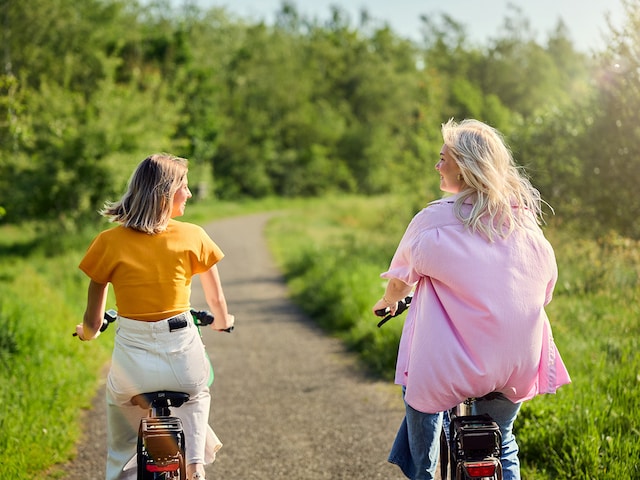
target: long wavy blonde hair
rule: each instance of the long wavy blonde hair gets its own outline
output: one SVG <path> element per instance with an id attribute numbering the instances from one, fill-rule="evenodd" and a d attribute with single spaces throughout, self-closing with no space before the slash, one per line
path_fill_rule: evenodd
<path id="1" fill-rule="evenodd" d="M 496 237 L 506 238 L 515 230 L 524 227 L 526 216 L 533 214 L 538 224 L 542 223 L 542 200 L 539 192 L 532 185 L 521 167 L 516 166 L 511 152 L 504 140 L 502 134 L 492 127 L 477 120 L 469 119 L 457 123 L 452 119 L 442 125 L 442 134 L 444 141 L 460 169 L 464 185 L 454 205 L 454 211 L 458 219 L 471 230 L 484 233 L 491 242 Z M 473 206 L 468 216 L 462 215 L 462 206 L 469 198 Z"/>
<path id="2" fill-rule="evenodd" d="M 121 199 L 115 202 L 106 202 L 100 213 L 114 222 L 139 231 L 151 234 L 159 233 L 165 230 L 171 217 L 174 195 L 183 183 L 188 170 L 188 163 L 186 159 L 164 153 L 160 153 L 149 156 L 139 164 L 130 179 L 127 190 Z"/>

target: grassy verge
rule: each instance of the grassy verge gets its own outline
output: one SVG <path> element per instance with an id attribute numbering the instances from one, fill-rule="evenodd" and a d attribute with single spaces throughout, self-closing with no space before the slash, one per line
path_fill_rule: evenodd
<path id="1" fill-rule="evenodd" d="M 371 304 L 384 293 L 384 284 L 379 275 L 392 254 L 401 234 L 399 218 L 410 218 L 410 209 L 391 198 L 341 197 L 308 203 L 305 208 L 289 210 L 287 215 L 275 218 L 269 225 L 267 231 L 272 252 L 287 277 L 292 297 L 326 330 L 338 336 L 361 355 L 365 364 L 374 374 L 389 378 L 392 372 L 401 328 L 401 321 L 392 321 L 379 330 L 370 312 Z"/>
<path id="2" fill-rule="evenodd" d="M 640 416 L 638 412 L 640 313 L 639 290 L 640 244 L 611 235 L 598 242 L 575 239 L 569 232 L 547 231 L 556 251 L 560 272 L 555 298 L 548 309 L 558 346 L 572 376 L 573 383 L 560 389 L 558 394 L 540 396 L 524 405 L 516 427 L 520 445 L 524 479 L 612 479 L 640 477 Z M 391 321 L 382 329 L 377 329 L 369 309 L 384 291 L 378 276 L 386 267 L 411 216 L 407 206 L 391 198 L 324 199 L 291 212 L 285 217 L 275 218 L 268 228 L 271 247 L 287 276 L 293 298 L 327 330 L 340 337 L 358 353 L 369 368 L 383 377 L 391 378 L 402 320 Z"/>
<path id="3" fill-rule="evenodd" d="M 18 479 L 39 478 L 39 472 L 53 464 L 67 460 L 80 433 L 79 412 L 88 407 L 98 380 L 98 374 L 108 357 L 110 338 L 106 334 L 103 341 L 83 345 L 71 336 L 74 326 L 81 317 L 86 285 L 77 270 L 79 255 L 75 252 L 67 252 L 54 257 L 48 257 L 40 253 L 32 253 L 26 257 L 3 254 L 0 264 L 0 360 L 0 460 L 4 477 Z"/>

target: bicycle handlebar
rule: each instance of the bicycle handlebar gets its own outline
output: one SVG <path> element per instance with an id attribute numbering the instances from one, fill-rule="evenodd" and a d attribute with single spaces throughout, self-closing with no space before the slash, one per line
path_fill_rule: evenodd
<path id="1" fill-rule="evenodd" d="M 408 309 L 413 297 L 412 295 L 408 295 L 402 300 L 398 301 L 397 311 L 392 315 L 389 313 L 390 309 L 388 308 L 376 310 L 375 314 L 380 317 L 385 317 L 377 324 L 378 328 L 385 324 L 388 320 L 401 314 Z"/>
<path id="2" fill-rule="evenodd" d="M 101 326 L 99 330 L 101 332 L 103 332 L 108 328 L 109 324 L 114 322 L 117 318 L 117 313 L 114 309 L 110 309 L 106 311 L 105 311 Z M 77 332 L 75 332 L 71 335 L 76 336 L 78 336 Z"/>
<path id="3" fill-rule="evenodd" d="M 191 309 L 190 312 L 194 320 L 195 325 L 202 326 L 211 325 L 214 321 L 214 316 L 209 312 L 205 310 L 199 310 Z M 103 320 L 100 328 L 100 332 L 104 332 L 109 326 L 112 323 L 117 319 L 117 311 L 110 309 L 105 311 Z M 234 326 L 229 327 L 229 328 L 221 330 L 225 332 L 230 333 L 234 330 Z M 73 336 L 77 336 L 77 332 L 73 332 Z"/>
<path id="4" fill-rule="evenodd" d="M 194 321 L 197 326 L 201 326 L 210 325 L 214 322 L 214 316 L 210 312 L 205 310 L 199 311 L 192 309 L 189 311 L 194 318 Z M 229 327 L 229 328 L 221 330 L 225 332 L 230 333 L 234 330 L 234 326 Z"/>

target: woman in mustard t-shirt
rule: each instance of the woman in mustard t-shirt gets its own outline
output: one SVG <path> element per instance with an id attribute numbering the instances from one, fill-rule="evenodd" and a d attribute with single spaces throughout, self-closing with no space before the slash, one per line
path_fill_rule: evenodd
<path id="1" fill-rule="evenodd" d="M 111 366 L 107 381 L 108 450 L 106 480 L 114 480 L 135 477 L 135 468 L 124 470 L 129 460 L 135 455 L 138 424 L 145 411 L 131 403 L 131 398 L 137 394 L 160 390 L 172 390 L 188 393 L 191 399 L 173 413 L 182 420 L 188 440 L 186 444 L 187 479 L 204 479 L 204 464 L 213 461 L 215 452 L 221 445 L 208 423 L 210 400 L 209 386 L 210 366 L 200 335 L 189 314 L 191 278 L 199 274 L 207 303 L 215 318 L 212 329 L 223 330 L 234 325 L 234 316 L 229 314 L 216 264 L 224 257 L 222 252 L 201 227 L 173 219 L 184 214 L 186 202 L 192 195 L 188 187 L 187 160 L 166 154 L 154 154 L 140 163 L 130 179 L 127 191 L 119 201 L 105 204 L 101 214 L 119 225 L 98 234 L 78 267 L 90 277 L 87 305 L 82 324 L 75 326 L 79 340 L 97 339 L 104 314 L 109 282 L 113 287 L 118 313 L 118 324 Z M 188 321 L 178 323 L 181 328 L 170 328 L 169 321 L 179 317 Z"/>

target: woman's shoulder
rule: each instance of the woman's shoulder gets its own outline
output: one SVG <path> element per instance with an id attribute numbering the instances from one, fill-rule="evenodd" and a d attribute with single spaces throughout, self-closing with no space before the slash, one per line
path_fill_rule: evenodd
<path id="1" fill-rule="evenodd" d="M 121 225 L 115 225 L 100 232 L 96 237 L 96 239 L 112 239 L 124 235 L 128 234 L 132 229 L 125 227 Z"/>
<path id="2" fill-rule="evenodd" d="M 174 219 L 171 219 L 169 222 L 168 227 L 185 231 L 185 230 L 189 230 L 194 231 L 204 230 L 202 227 L 194 223 L 187 222 Z"/>
<path id="3" fill-rule="evenodd" d="M 193 223 L 180 221 L 173 219 L 169 221 L 168 230 L 182 236 L 193 238 L 199 238 L 208 237 L 208 235 L 202 226 Z"/>
<path id="4" fill-rule="evenodd" d="M 436 227 L 452 223 L 460 223 L 455 216 L 454 210 L 455 198 L 453 197 L 445 197 L 431 202 L 415 215 L 413 221 L 427 227 Z"/>

